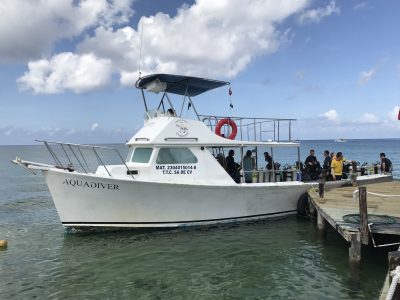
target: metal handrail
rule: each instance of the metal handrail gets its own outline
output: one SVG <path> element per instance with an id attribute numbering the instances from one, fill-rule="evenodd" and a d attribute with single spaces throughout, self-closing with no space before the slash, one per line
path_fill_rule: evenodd
<path id="1" fill-rule="evenodd" d="M 122 162 L 125 167 L 129 172 L 129 169 L 125 161 L 122 156 L 118 150 L 114 148 L 101 146 L 82 144 L 67 143 L 51 141 L 39 140 L 35 140 L 38 142 L 42 142 L 50 153 L 54 160 L 56 164 L 56 166 L 64 169 L 70 167 L 70 166 L 67 167 L 62 165 L 61 161 L 49 144 L 60 145 L 71 166 L 72 164 L 72 160 L 65 149 L 64 146 L 68 147 L 76 161 L 77 161 L 79 165 L 86 174 L 88 174 L 90 170 L 86 159 L 81 150 L 82 149 L 86 149 L 91 150 L 97 159 L 100 165 L 102 165 L 110 177 L 112 177 L 111 173 L 106 166 L 96 149 L 101 149 L 106 150 L 115 151 L 117 155 Z M 83 161 L 86 166 L 86 169 L 85 167 L 75 151 L 73 149 L 75 146 L 81 157 Z M 134 179 L 133 173 L 129 175 Z"/>
<path id="2" fill-rule="evenodd" d="M 263 134 L 267 133 L 271 133 L 271 140 L 279 142 L 286 139 L 282 139 L 282 135 L 286 135 L 282 129 L 288 129 L 287 134 L 287 140 L 290 141 L 292 140 L 292 121 L 296 121 L 296 119 L 288 118 L 267 118 L 249 117 L 227 116 L 199 115 L 204 123 L 213 131 L 217 124 L 221 119 L 228 118 L 236 122 L 238 127 L 241 140 L 245 139 L 249 140 L 254 138 L 255 141 L 263 141 Z"/>

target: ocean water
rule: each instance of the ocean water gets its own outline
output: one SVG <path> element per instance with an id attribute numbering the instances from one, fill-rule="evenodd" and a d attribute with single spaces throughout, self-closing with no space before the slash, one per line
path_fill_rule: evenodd
<path id="1" fill-rule="evenodd" d="M 126 231 L 90 234 L 66 234 L 60 222 L 46 185 L 41 175 L 34 175 L 9 162 L 17 155 L 27 160 L 51 163 L 51 157 L 43 146 L 0 146 L 0 239 L 8 239 L 8 249 L 0 252 L 0 299 L 234 299 L 377 299 L 387 271 L 387 249 L 363 248 L 363 260 L 359 270 L 350 270 L 348 263 L 348 245 L 335 231 L 329 230 L 327 240 L 319 240 L 314 221 L 307 219 L 292 217 L 268 221 L 201 228 L 158 231 Z M 400 140 L 352 140 L 345 143 L 334 143 L 330 141 L 303 141 L 301 151 L 303 161 L 310 148 L 314 148 L 319 159 L 323 150 L 342 151 L 346 158 L 364 162 L 376 162 L 379 158 L 379 152 L 385 152 L 393 162 L 397 178 L 400 174 Z M 296 159 L 297 153 L 276 151 L 276 160 L 289 163 Z M 121 145 L 114 145 L 125 155 L 126 149 Z"/>

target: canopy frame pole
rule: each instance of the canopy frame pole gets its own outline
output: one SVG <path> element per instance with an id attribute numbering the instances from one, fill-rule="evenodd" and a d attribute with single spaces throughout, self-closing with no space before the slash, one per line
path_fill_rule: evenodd
<path id="1" fill-rule="evenodd" d="M 183 110 L 187 94 L 188 88 L 188 82 L 186 82 L 186 88 L 183 101 L 182 104 L 180 115 L 179 117 L 182 117 Z"/>
<path id="2" fill-rule="evenodd" d="M 197 111 L 191 98 L 189 94 L 188 99 L 189 101 L 192 106 L 195 113 L 199 121 L 200 121 L 200 117 Z"/>
<path id="3" fill-rule="evenodd" d="M 170 106 L 173 110 L 175 113 L 175 109 L 167 93 L 165 92 L 166 97 L 168 102 Z"/>
<path id="4" fill-rule="evenodd" d="M 245 180 L 245 172 L 243 168 L 243 160 L 244 152 L 243 150 L 244 146 L 242 146 L 244 145 L 240 146 L 240 152 L 241 162 L 240 164 L 243 175 L 243 177 L 240 177 L 240 182 L 246 181 Z"/>
<path id="5" fill-rule="evenodd" d="M 271 156 L 272 166 L 273 178 L 273 182 L 276 182 L 276 177 L 275 164 L 273 151 L 273 147 L 270 148 Z"/>
<path id="6" fill-rule="evenodd" d="M 300 153 L 300 147 L 301 146 L 297 147 L 298 160 L 297 161 L 298 163 L 296 163 L 296 169 L 297 167 L 299 170 L 301 174 L 301 168 Z M 298 164 L 298 167 L 297 165 Z"/>
<path id="7" fill-rule="evenodd" d="M 144 106 L 147 113 L 148 111 L 148 109 L 146 100 L 145 95 L 143 89 L 141 89 L 142 96 L 144 104 Z"/>
<path id="8" fill-rule="evenodd" d="M 166 94 L 166 92 L 164 92 L 164 93 L 157 108 L 157 112 L 159 110 L 162 105 L 163 113 L 165 113 L 164 98 Z"/>

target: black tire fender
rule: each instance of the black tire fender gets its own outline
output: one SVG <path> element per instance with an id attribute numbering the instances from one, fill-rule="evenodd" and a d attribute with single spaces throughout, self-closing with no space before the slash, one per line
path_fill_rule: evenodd
<path id="1" fill-rule="evenodd" d="M 299 198 L 297 204 L 297 211 L 298 215 L 303 216 L 307 216 L 307 211 L 308 207 L 307 207 L 309 202 L 308 193 L 306 192 L 307 193 L 303 193 Z"/>

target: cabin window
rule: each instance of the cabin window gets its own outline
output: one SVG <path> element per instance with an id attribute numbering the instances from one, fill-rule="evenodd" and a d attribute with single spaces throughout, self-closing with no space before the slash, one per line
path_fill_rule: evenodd
<path id="1" fill-rule="evenodd" d="M 150 159 L 153 149 L 151 148 L 135 148 L 135 149 L 133 153 L 132 160 L 131 160 L 132 162 L 141 163 L 148 163 Z"/>
<path id="2" fill-rule="evenodd" d="M 156 161 L 157 164 L 186 164 L 197 163 L 198 161 L 197 157 L 187 148 L 160 148 Z"/>

